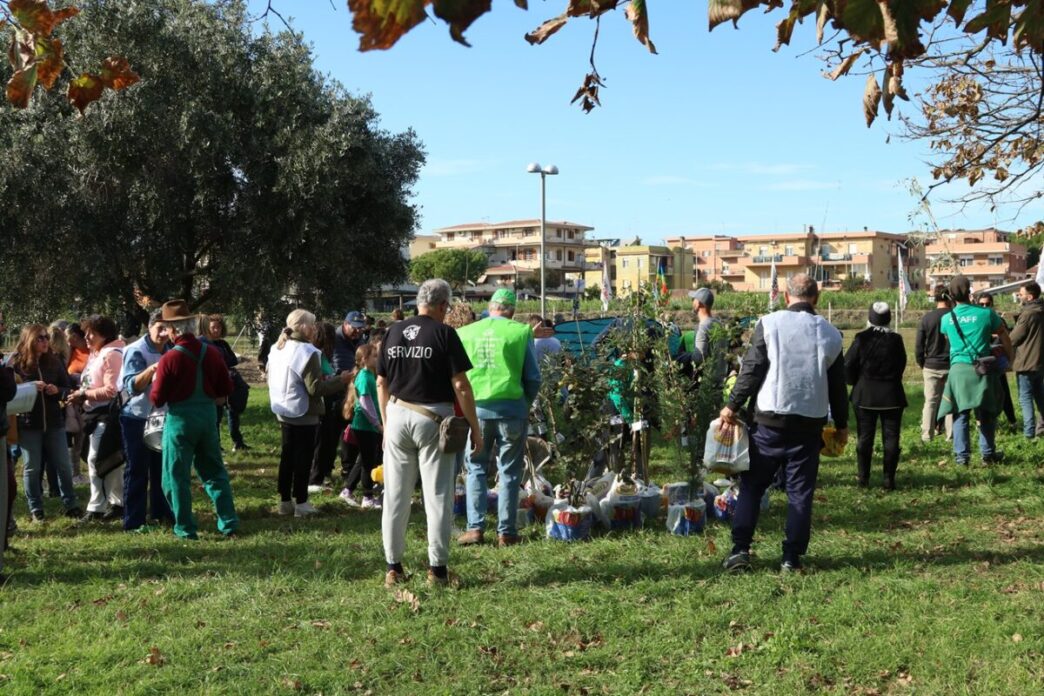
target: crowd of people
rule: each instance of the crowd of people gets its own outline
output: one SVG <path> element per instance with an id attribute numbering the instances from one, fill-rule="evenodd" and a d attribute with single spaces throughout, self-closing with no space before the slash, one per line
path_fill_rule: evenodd
<path id="1" fill-rule="evenodd" d="M 388 588 L 408 579 L 402 564 L 413 494 L 419 482 L 427 520 L 428 579 L 433 585 L 453 582 L 448 568 L 455 479 L 465 478 L 467 527 L 456 542 L 463 546 L 485 543 L 488 479 L 494 467 L 499 485 L 495 543 L 503 547 L 521 542 L 516 519 L 531 408 L 541 385 L 540 359 L 563 350 L 545 318 L 515 321 L 516 298 L 512 290 L 498 289 L 480 319 L 467 305 L 453 302 L 449 284 L 436 278 L 419 286 L 416 316 L 378 323 L 360 312 L 349 312 L 339 327 L 320 321 L 304 308 L 290 312 L 282 329 L 263 344 L 260 360 L 267 380 L 271 409 L 281 431 L 276 513 L 303 518 L 319 513 L 309 497 L 331 486 L 335 460 L 340 452 L 342 499 L 349 507 L 381 511 Z M 14 460 L 21 459 L 23 488 L 31 521 L 44 521 L 43 483 L 80 524 L 120 521 L 127 532 L 168 524 L 179 538 L 196 539 L 197 527 L 191 511 L 191 476 L 194 469 L 216 510 L 218 532 L 232 538 L 240 527 L 217 430 L 226 417 L 234 450 L 249 449 L 238 426 L 249 388 L 236 369 L 239 358 L 224 339 L 228 329 L 221 315 L 194 316 L 183 301 L 173 300 L 151 313 L 145 335 L 127 343 L 110 318 L 94 315 L 76 324 L 25 325 L 0 377 L 0 405 L 12 400 L 20 383 L 38 391 L 34 408 L 9 419 L 0 414 L 9 466 L 0 491 L 0 519 L 5 533 L 13 527 Z M 730 571 L 747 570 L 763 493 L 777 484 L 789 497 L 780 568 L 799 571 L 808 548 L 824 426 L 832 419 L 837 443 L 846 443 L 850 412 L 857 428 L 856 483 L 869 486 L 875 437 L 881 432 L 885 489 L 896 489 L 907 353 L 886 302 L 870 306 L 867 324 L 843 351 L 842 334 L 815 311 L 820 292 L 816 281 L 803 273 L 787 280 L 786 308 L 758 320 L 719 416 L 725 424 L 745 423 L 749 430 L 750 469 L 741 475 L 732 527 L 733 547 L 723 564 Z M 978 424 L 980 454 L 985 465 L 1002 461 L 995 440 L 997 418 L 1004 409 L 1008 370 L 1016 372 L 1024 437 L 1036 437 L 1044 407 L 1044 307 L 1039 286 L 1031 282 L 1019 291 L 1023 307 L 1010 331 L 987 295 L 973 296 L 967 279 L 959 276 L 934 290 L 935 309 L 924 314 L 916 334 L 915 359 L 923 374 L 925 400 L 920 429 L 924 442 L 943 434 L 952 439 L 956 464 L 969 465 L 971 425 Z M 705 287 L 691 293 L 697 328 L 681 339 L 674 358 L 691 369 L 725 349 L 714 337 L 713 292 Z M 87 482 L 90 496 L 82 509 L 74 485 Z M 726 374 L 717 369 L 710 377 L 721 385 Z"/>

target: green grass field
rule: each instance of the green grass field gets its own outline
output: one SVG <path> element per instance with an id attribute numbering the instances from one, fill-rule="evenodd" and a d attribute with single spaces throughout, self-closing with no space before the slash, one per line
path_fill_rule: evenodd
<path id="1" fill-rule="evenodd" d="M 460 590 L 429 590 L 422 581 L 426 555 L 422 512 L 415 507 L 405 560 L 416 605 L 384 590 L 379 514 L 347 510 L 331 493 L 316 497 L 324 515 L 301 521 L 274 516 L 278 434 L 261 389 L 254 389 L 244 428 L 251 452 L 227 455 L 244 535 L 234 542 L 220 539 L 203 492 L 195 493 L 202 540 L 179 542 L 166 530 L 138 536 L 98 525 L 79 530 L 60 517 L 58 500 L 47 499 L 49 522 L 29 524 L 21 491 L 16 510 L 20 527 L 6 562 L 11 581 L 0 590 L 0 692 L 14 694 L 286 693 L 365 694 L 603 693 L 702 694 L 740 690 L 762 694 L 1033 694 L 1044 684 L 1044 446 L 1005 432 L 999 439 L 1010 460 L 995 468 L 956 469 L 943 442 L 919 444 L 919 390 L 911 384 L 898 493 L 856 489 L 852 454 L 823 462 L 806 574 L 782 577 L 777 571 L 785 499 L 777 492 L 760 524 L 755 573 L 736 577 L 723 574 L 719 563 L 730 545 L 728 527 L 714 522 L 703 537 L 671 537 L 659 522 L 641 533 L 601 537 L 576 546 L 547 541 L 540 526 L 527 528 L 528 543 L 504 551 L 490 547 L 452 550 L 452 566 L 465 580 Z M 679 478 L 658 450 L 653 472 L 660 483 Z M 879 464 L 872 483 L 880 486 Z"/>

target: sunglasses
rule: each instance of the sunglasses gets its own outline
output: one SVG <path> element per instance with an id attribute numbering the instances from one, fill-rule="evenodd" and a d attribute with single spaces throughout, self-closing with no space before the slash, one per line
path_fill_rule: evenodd
<path id="1" fill-rule="evenodd" d="M 40 342 L 49 342 L 49 336 L 43 335 L 39 335 L 33 340 Z"/>

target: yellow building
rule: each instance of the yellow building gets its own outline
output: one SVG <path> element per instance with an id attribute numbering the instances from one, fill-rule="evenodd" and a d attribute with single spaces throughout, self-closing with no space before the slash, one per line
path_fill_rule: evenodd
<path id="1" fill-rule="evenodd" d="M 412 259 L 436 249 L 439 238 L 437 235 L 415 235 L 410 242 L 408 249 L 408 259 Z"/>
<path id="2" fill-rule="evenodd" d="M 608 268 L 610 286 L 615 296 L 617 285 L 616 253 L 619 245 L 618 239 L 601 243 L 597 246 L 590 246 L 585 249 L 585 261 L 583 275 L 585 289 L 597 287 L 601 289 L 603 281 L 603 269 Z"/>
<path id="3" fill-rule="evenodd" d="M 739 237 L 745 252 L 742 264 L 744 274 L 742 282 L 732 284 L 738 290 L 767 291 L 771 286 L 771 267 L 775 263 L 780 292 L 784 289 L 786 279 L 798 273 L 806 273 L 813 274 L 814 260 L 814 235 L 806 233 L 792 234 L 755 235 Z"/>
<path id="4" fill-rule="evenodd" d="M 662 264 L 664 268 L 666 284 L 669 290 L 687 291 L 696 288 L 695 264 L 692 250 L 688 248 L 644 245 L 635 243 L 627 246 L 621 246 L 615 249 L 615 262 L 616 276 L 614 290 L 616 296 L 624 297 L 638 290 L 644 283 L 651 287 L 656 285 L 658 271 Z"/>

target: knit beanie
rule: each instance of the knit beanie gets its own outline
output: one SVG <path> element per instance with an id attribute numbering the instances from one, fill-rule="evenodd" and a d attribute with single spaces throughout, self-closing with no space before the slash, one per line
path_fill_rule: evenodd
<path id="1" fill-rule="evenodd" d="M 871 325 L 881 327 L 889 325 L 891 320 L 891 313 L 888 303 L 880 301 L 872 304 L 869 310 L 868 320 Z"/>

